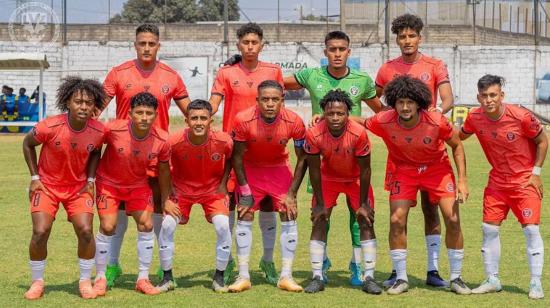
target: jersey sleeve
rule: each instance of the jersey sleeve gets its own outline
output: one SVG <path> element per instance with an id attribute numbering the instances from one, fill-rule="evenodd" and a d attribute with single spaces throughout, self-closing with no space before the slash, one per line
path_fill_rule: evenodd
<path id="1" fill-rule="evenodd" d="M 297 117 L 296 116 L 296 121 L 295 121 L 293 130 L 292 134 L 292 138 L 295 142 L 296 145 L 296 141 L 304 140 L 305 138 L 306 133 L 305 126 L 301 118 Z"/>
<path id="2" fill-rule="evenodd" d="M 439 124 L 439 138 L 445 141 L 448 140 L 452 137 L 453 131 L 453 127 L 445 116 L 441 115 L 441 119 Z"/>
<path id="3" fill-rule="evenodd" d="M 365 90 L 363 95 L 362 100 L 368 100 L 374 98 L 376 95 L 376 89 L 373 80 L 367 75 L 365 79 L 366 79 L 364 84 Z"/>
<path id="4" fill-rule="evenodd" d="M 159 162 L 168 162 L 170 159 L 171 154 L 171 150 L 170 143 L 167 141 L 165 141 L 161 147 L 159 152 L 158 157 Z"/>
<path id="5" fill-rule="evenodd" d="M 230 139 L 228 139 L 225 146 L 225 153 L 226 159 L 230 159 L 232 157 L 233 147 L 233 141 Z"/>
<path id="6" fill-rule="evenodd" d="M 315 155 L 316 154 L 320 154 L 320 150 L 317 144 L 316 139 L 311 129 L 306 132 L 306 137 L 304 145 L 304 150 L 307 154 L 311 154 Z"/>
<path id="7" fill-rule="evenodd" d="M 307 82 L 313 70 L 312 68 L 305 68 L 295 73 L 294 76 L 296 80 L 302 87 L 307 88 Z"/>
<path id="8" fill-rule="evenodd" d="M 108 97 L 112 97 L 116 96 L 117 82 L 117 74 L 115 69 L 112 69 L 108 74 L 103 84 L 103 88 Z"/>
<path id="9" fill-rule="evenodd" d="M 277 70 L 277 72 L 276 81 L 280 84 L 283 89 L 284 89 L 284 83 L 282 71 L 279 67 Z"/>
<path id="10" fill-rule="evenodd" d="M 371 149 L 370 141 L 367 134 L 365 130 L 364 129 L 362 133 L 357 140 L 355 147 L 355 156 L 357 157 L 361 157 L 366 156 L 370 154 L 370 147 Z"/>
<path id="11" fill-rule="evenodd" d="M 539 120 L 533 115 L 530 113 L 526 113 L 522 119 L 521 124 L 522 129 L 522 133 L 528 138 L 532 139 L 538 136 L 542 129 L 543 129 L 541 124 Z"/>
<path id="12" fill-rule="evenodd" d="M 40 121 L 42 122 L 38 122 L 32 130 L 32 134 L 35 139 L 41 144 L 47 142 L 51 139 L 51 133 L 52 131 L 45 122 L 46 121 Z"/>
<path id="13" fill-rule="evenodd" d="M 189 96 L 188 93 L 187 89 L 184 82 L 180 75 L 176 73 L 176 77 L 177 81 L 176 82 L 176 86 L 173 97 L 174 100 L 178 100 L 183 99 Z"/>
<path id="14" fill-rule="evenodd" d="M 386 80 L 385 75 L 385 65 L 384 65 L 378 70 L 377 75 L 375 81 L 376 86 L 383 88 L 385 87 L 388 81 Z"/>
<path id="15" fill-rule="evenodd" d="M 236 118 L 234 123 L 232 135 L 234 141 L 243 142 L 249 141 L 248 140 L 248 136 L 246 126 L 246 124 L 238 118 Z"/>
<path id="16" fill-rule="evenodd" d="M 213 86 L 212 87 L 211 94 L 218 94 L 224 96 L 225 96 L 226 92 L 225 85 L 225 80 L 223 70 L 220 69 L 216 75 Z"/>
<path id="17" fill-rule="evenodd" d="M 439 86 L 444 83 L 446 83 L 450 82 L 449 75 L 447 68 L 447 67 L 443 61 L 438 61 L 438 64 L 436 65 L 434 74 L 436 79 L 436 85 Z"/>
<path id="18" fill-rule="evenodd" d="M 471 134 L 475 133 L 475 128 L 472 123 L 472 119 L 470 114 L 468 114 L 461 128 L 461 131 L 465 134 Z"/>
<path id="19" fill-rule="evenodd" d="M 380 136 L 382 135 L 382 131 L 380 128 L 378 117 L 376 115 L 371 117 L 370 117 L 365 120 L 364 125 L 366 128 L 374 134 L 378 136 Z"/>

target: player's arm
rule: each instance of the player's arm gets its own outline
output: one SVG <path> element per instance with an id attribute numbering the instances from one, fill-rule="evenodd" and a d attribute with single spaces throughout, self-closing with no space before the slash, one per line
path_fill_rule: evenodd
<path id="1" fill-rule="evenodd" d="M 294 147 L 297 160 L 291 185 L 289 189 L 285 203 L 287 208 L 287 218 L 290 220 L 297 220 L 297 194 L 306 172 L 307 168 L 306 158 L 306 154 L 303 148 L 304 140 L 297 140 L 294 142 L 295 146 Z"/>
<path id="2" fill-rule="evenodd" d="M 375 86 L 376 90 L 376 95 L 378 98 L 382 97 L 383 92 L 383 88 L 377 85 Z"/>
<path id="3" fill-rule="evenodd" d="M 232 157 L 232 163 L 235 173 L 239 187 L 240 197 L 238 203 L 237 210 L 239 214 L 239 218 L 242 218 L 254 204 L 254 201 L 250 187 L 249 187 L 244 168 L 243 161 L 245 151 L 247 147 L 245 142 L 238 141 L 234 141 L 234 147 Z"/>
<path id="4" fill-rule="evenodd" d="M 303 87 L 296 79 L 294 75 L 290 75 L 283 78 L 284 86 L 285 89 L 288 90 L 299 90 L 303 88 Z"/>
<path id="5" fill-rule="evenodd" d="M 315 198 L 315 205 L 313 205 L 311 213 L 311 219 L 314 224 L 316 224 L 318 220 L 327 220 L 328 216 L 325 209 L 324 201 L 322 192 L 321 175 L 320 164 L 321 166 L 321 159 L 319 154 L 308 154 L 306 159 L 309 170 L 309 174 L 311 185 L 313 189 L 313 194 Z"/>
<path id="6" fill-rule="evenodd" d="M 222 101 L 223 97 L 221 94 L 216 93 L 212 93 L 210 98 L 209 101 L 212 107 L 212 115 L 213 115 L 217 112 Z"/>
<path id="7" fill-rule="evenodd" d="M 448 112 L 453 108 L 454 102 L 454 96 L 452 90 L 452 88 L 450 82 L 446 82 L 439 85 L 438 89 L 441 101 L 441 106 L 440 106 L 442 114 L 446 114 Z"/>
<path id="8" fill-rule="evenodd" d="M 230 157 L 225 160 L 224 172 L 221 180 L 220 185 L 218 189 L 218 192 L 225 195 L 228 195 L 227 186 L 228 181 L 231 169 L 232 169 L 231 159 Z"/>
<path id="9" fill-rule="evenodd" d="M 364 101 L 369 107 L 372 110 L 376 113 L 377 113 L 383 110 L 384 107 L 381 102 L 378 95 L 370 99 L 364 100 Z"/>
<path id="10" fill-rule="evenodd" d="M 534 166 L 532 174 L 530 177 L 527 185 L 534 186 L 539 192 L 542 198 L 543 194 L 543 187 L 541 177 L 542 167 L 547 153 L 548 147 L 548 138 L 543 128 L 541 131 L 534 139 L 536 146 L 536 153 Z"/>
<path id="11" fill-rule="evenodd" d="M 181 213 L 179 208 L 174 201 L 170 198 L 173 194 L 173 190 L 170 172 L 170 166 L 168 161 L 165 162 L 159 161 L 158 166 L 158 178 L 161 197 L 161 201 L 163 206 L 163 211 L 165 214 L 173 216 L 175 218 L 181 218 Z"/>
<path id="12" fill-rule="evenodd" d="M 87 164 L 87 180 L 85 186 L 81 189 L 79 193 L 88 192 L 92 196 L 94 196 L 96 171 L 98 166 L 101 155 L 101 146 L 98 148 L 93 150 L 90 154 Z"/>
<path id="13" fill-rule="evenodd" d="M 187 115 L 187 107 L 190 103 L 191 101 L 189 97 L 185 97 L 177 100 L 174 100 L 176 104 L 180 110 L 184 115 Z"/>
<path id="14" fill-rule="evenodd" d="M 459 135 L 456 129 L 453 129 L 452 136 L 445 142 L 452 148 L 453 157 L 457 171 L 458 175 L 457 196 L 457 200 L 461 203 L 466 201 L 469 194 L 466 175 L 466 161 L 464 149 L 463 145 L 459 137 Z"/>
<path id="15" fill-rule="evenodd" d="M 33 129 L 25 137 L 23 143 L 23 152 L 25 159 L 27 165 L 31 175 L 31 181 L 29 187 L 29 199 L 32 195 L 36 190 L 46 191 L 38 176 L 38 169 L 36 149 L 41 143 L 33 137 Z"/>
<path id="16" fill-rule="evenodd" d="M 361 206 L 357 213 L 358 218 L 363 216 L 364 222 L 367 222 L 368 227 L 372 227 L 374 223 L 374 210 L 369 202 L 369 196 L 368 196 L 371 178 L 371 162 L 370 154 L 365 156 L 357 157 L 357 162 L 359 166 L 360 170 L 360 204 Z M 358 219 L 359 221 L 363 219 Z"/>

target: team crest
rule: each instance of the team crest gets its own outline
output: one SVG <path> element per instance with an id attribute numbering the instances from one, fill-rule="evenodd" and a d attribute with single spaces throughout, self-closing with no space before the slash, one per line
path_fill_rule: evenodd
<path id="1" fill-rule="evenodd" d="M 211 155 L 211 159 L 214 161 L 219 161 L 221 159 L 221 155 L 219 153 L 215 153 Z"/>
<path id="2" fill-rule="evenodd" d="M 357 96 L 359 92 L 359 90 L 357 86 L 352 86 L 349 90 L 350 94 L 353 96 Z"/>
<path id="3" fill-rule="evenodd" d="M 94 145 L 92 144 L 88 144 L 86 150 L 87 148 L 87 150 L 89 153 L 93 151 L 94 149 Z"/>
<path id="4" fill-rule="evenodd" d="M 507 132 L 507 138 L 509 141 L 513 141 L 515 138 L 515 134 L 513 132 L 509 132 L 508 134 Z"/>
<path id="5" fill-rule="evenodd" d="M 420 75 L 420 79 L 425 82 L 429 80 L 430 79 L 430 75 L 427 73 L 423 73 Z"/>
<path id="6" fill-rule="evenodd" d="M 167 95 L 169 93 L 170 89 L 169 85 L 166 84 L 162 86 L 161 91 L 164 95 Z"/>
<path id="7" fill-rule="evenodd" d="M 91 199 L 87 199 L 86 202 L 86 206 L 89 208 L 93 208 L 93 200 Z"/>
<path id="8" fill-rule="evenodd" d="M 253 85 L 253 82 L 249 81 L 248 83 L 247 81 L 247 85 L 249 86 L 250 89 Z"/>
<path id="9" fill-rule="evenodd" d="M 405 139 L 407 143 L 411 143 L 413 138 L 408 136 L 406 137 L 405 138 Z"/>
<path id="10" fill-rule="evenodd" d="M 446 189 L 449 192 L 454 192 L 455 188 L 454 184 L 451 182 L 447 184 Z"/>
<path id="11" fill-rule="evenodd" d="M 282 138 L 279 142 L 280 145 L 286 145 L 288 143 L 288 139 L 283 138 L 283 140 Z"/>
<path id="12" fill-rule="evenodd" d="M 525 218 L 530 218 L 532 215 L 532 210 L 529 208 L 526 208 L 522 209 L 522 216 Z"/>
<path id="13" fill-rule="evenodd" d="M 431 137 L 427 136 L 423 139 L 424 144 L 430 144 L 432 141 Z"/>

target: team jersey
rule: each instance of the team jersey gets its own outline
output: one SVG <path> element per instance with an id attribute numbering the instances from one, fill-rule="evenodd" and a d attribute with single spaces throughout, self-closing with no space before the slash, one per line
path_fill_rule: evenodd
<path id="1" fill-rule="evenodd" d="M 329 73 L 327 65 L 319 68 L 307 68 L 299 71 L 294 74 L 296 81 L 303 87 L 307 89 L 310 94 L 312 107 L 312 115 L 324 113 L 320 106 L 320 101 L 330 90 L 339 89 L 347 93 L 352 101 L 352 107 L 350 111 L 350 115 L 361 116 L 361 101 L 371 99 L 376 96 L 376 90 L 373 81 L 367 74 L 354 69 L 348 68 L 348 73 L 345 77 L 336 78 Z"/>
<path id="2" fill-rule="evenodd" d="M 377 74 L 376 81 L 376 86 L 383 88 L 397 76 L 406 75 L 419 79 L 427 85 L 432 94 L 432 103 L 430 107 L 436 107 L 438 92 L 438 87 L 442 84 L 450 82 L 447 68 L 444 62 L 438 59 L 421 54 L 419 59 L 412 63 L 405 62 L 402 57 L 399 57 L 388 61 L 381 66 Z"/>
<path id="3" fill-rule="evenodd" d="M 315 126 L 309 129 L 306 134 L 306 139 L 304 147 L 306 153 L 311 154 L 320 154 L 322 158 L 321 163 L 321 172 L 323 180 L 340 182 L 349 182 L 358 180 L 360 173 L 359 167 L 357 163 L 357 157 L 363 157 L 370 154 L 370 142 L 365 129 L 361 125 L 348 120 L 344 133 L 340 137 L 335 137 L 331 135 L 325 120 L 322 120 Z"/>
<path id="4" fill-rule="evenodd" d="M 388 153 L 392 161 L 398 168 L 408 166 L 417 167 L 439 163 L 449 163 L 445 142 L 451 138 L 453 133 L 453 129 L 446 117 L 437 112 L 433 112 L 419 111 L 419 121 L 416 126 L 409 128 L 400 125 L 398 113 L 394 110 L 387 110 L 379 113 L 365 121 L 365 126 L 374 134 L 382 138 L 388 149 Z"/>
<path id="5" fill-rule="evenodd" d="M 492 167 L 489 176 L 489 186 L 495 189 L 514 189 L 521 188 L 527 183 L 532 172 L 536 157 L 536 145 L 534 140 L 543 130 L 541 123 L 527 109 L 509 104 L 503 104 L 504 114 L 497 120 L 493 120 L 487 117 L 481 108 L 475 108 L 470 111 L 462 127 L 462 131 L 467 134 L 476 134 L 486 156 Z"/>
<path id="6" fill-rule="evenodd" d="M 116 97 L 116 119 L 127 119 L 130 106 L 131 98 L 141 92 L 148 92 L 157 98 L 158 102 L 158 115 L 155 124 L 163 130 L 168 131 L 169 123 L 169 117 L 168 112 L 172 99 L 179 100 L 188 97 L 187 89 L 178 73 L 167 65 L 161 62 L 157 62 L 153 71 L 147 72 L 140 69 L 136 60 L 131 60 L 113 68 L 108 74 L 104 82 L 103 86 L 106 93 L 109 97 Z"/>
<path id="7" fill-rule="evenodd" d="M 214 193 L 218 188 L 223 177 L 226 160 L 230 158 L 232 153 L 233 143 L 229 135 L 223 132 L 215 131 L 209 131 L 207 140 L 204 144 L 198 145 L 192 144 L 188 138 L 189 128 L 181 132 L 175 133 L 169 137 L 169 142 L 172 150 L 171 159 L 172 173 L 172 181 L 179 194 L 186 196 L 200 196 Z"/>
<path id="8" fill-rule="evenodd" d="M 87 164 L 91 152 L 102 148 L 105 128 L 101 122 L 92 119 L 88 120 L 85 128 L 80 131 L 76 131 L 71 128 L 69 124 L 68 113 L 50 117 L 37 123 L 32 132 L 33 136 L 38 142 L 42 144 L 38 166 L 38 172 L 41 182 L 52 185 L 61 186 L 84 184 L 87 178 Z"/>
<path id="9" fill-rule="evenodd" d="M 114 120 L 106 125 L 105 142 L 107 146 L 100 161 L 97 173 L 97 180 L 108 185 L 120 188 L 136 188 L 148 186 L 147 168 L 157 162 L 169 162 L 170 156 L 170 146 L 168 142 L 168 135 L 165 131 L 153 126 L 147 136 L 140 140 L 134 136 L 131 127 L 131 120 Z"/>
<path id="10" fill-rule="evenodd" d="M 252 107 L 240 113 L 239 113 L 235 119 L 233 134 L 233 140 L 247 143 L 247 150 L 244 155 L 243 159 L 246 164 L 254 166 L 265 167 L 283 166 L 288 165 L 289 154 L 286 145 L 291 138 L 295 141 L 295 146 L 305 139 L 305 127 L 301 118 L 291 110 L 281 107 L 279 114 L 273 123 L 266 123 L 261 117 L 259 107 Z"/>
<path id="11" fill-rule="evenodd" d="M 282 72 L 279 66 L 274 64 L 259 61 L 255 71 L 250 71 L 246 68 L 240 62 L 231 66 L 225 66 L 220 68 L 216 76 L 211 92 L 213 94 L 224 96 L 223 132 L 232 133 L 234 119 L 237 114 L 242 111 L 255 105 L 256 104 L 257 88 L 260 83 L 266 80 L 276 80 L 282 87 L 284 86 Z"/>

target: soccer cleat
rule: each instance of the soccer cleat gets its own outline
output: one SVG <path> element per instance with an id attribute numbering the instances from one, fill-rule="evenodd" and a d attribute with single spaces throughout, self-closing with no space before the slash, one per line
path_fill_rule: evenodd
<path id="1" fill-rule="evenodd" d="M 251 289 L 251 282 L 249 278 L 243 278 L 239 276 L 238 276 L 235 282 L 228 287 L 229 292 L 236 293 L 245 291 Z"/>
<path id="2" fill-rule="evenodd" d="M 279 289 L 288 291 L 293 292 L 301 292 L 304 290 L 303 289 L 300 285 L 296 283 L 292 277 L 281 277 L 278 281 L 277 286 Z"/>
<path id="3" fill-rule="evenodd" d="M 92 283 L 90 279 L 86 279 L 88 280 L 83 280 L 79 282 L 79 288 L 80 296 L 84 299 L 94 299 L 98 296 L 97 295 L 92 286 Z"/>
<path id="4" fill-rule="evenodd" d="M 528 297 L 530 298 L 528 299 L 540 299 L 544 298 L 544 294 L 540 280 L 536 281 L 532 281 L 530 284 L 530 288 Z"/>
<path id="5" fill-rule="evenodd" d="M 157 288 L 161 293 L 165 293 L 174 290 L 176 287 L 176 285 L 174 281 L 172 280 L 164 280 L 156 286 L 156 290 Z"/>
<path id="6" fill-rule="evenodd" d="M 105 274 L 107 282 L 107 287 L 112 288 L 115 284 L 115 280 L 119 277 L 120 277 L 122 273 L 122 269 L 120 265 L 118 264 L 108 264 L 106 270 Z"/>
<path id="7" fill-rule="evenodd" d="M 351 273 L 350 282 L 351 286 L 361 286 L 363 285 L 362 274 L 362 270 L 360 264 L 350 262 L 348 267 Z"/>
<path id="8" fill-rule="evenodd" d="M 461 295 L 468 295 L 472 293 L 471 289 L 464 282 L 461 277 L 457 277 L 459 278 L 456 278 L 450 282 L 450 290 L 455 293 Z"/>
<path id="9" fill-rule="evenodd" d="M 29 300 L 35 300 L 40 298 L 43 296 L 45 287 L 44 286 L 44 281 L 42 280 L 37 280 L 33 281 L 30 287 L 26 293 L 25 291 L 24 297 Z"/>
<path id="10" fill-rule="evenodd" d="M 224 274 L 218 271 L 216 271 L 213 277 L 212 282 L 212 290 L 216 292 L 217 293 L 226 293 L 230 290 L 226 286 L 224 282 Z"/>
<path id="11" fill-rule="evenodd" d="M 440 276 L 437 270 L 432 270 L 434 271 L 429 271 L 427 272 L 426 285 L 433 286 L 433 287 L 442 288 L 447 287 L 449 286 L 447 282 L 442 278 Z"/>
<path id="12" fill-rule="evenodd" d="M 230 259 L 228 263 L 226 268 L 224 272 L 224 285 L 228 285 L 230 282 L 234 277 L 235 262 L 234 259 Z"/>
<path id="13" fill-rule="evenodd" d="M 264 261 L 263 258 L 260 262 L 259 267 L 261 270 L 265 275 L 266 280 L 269 284 L 276 285 L 278 281 L 278 276 L 277 272 L 275 268 L 274 262 L 270 262 Z"/>
<path id="14" fill-rule="evenodd" d="M 100 278 L 96 278 L 96 279 L 94 283 L 93 289 L 97 296 L 105 296 L 107 289 L 107 283 L 106 278 L 102 277 Z"/>
<path id="15" fill-rule="evenodd" d="M 373 277 L 367 276 L 369 277 L 366 277 L 362 285 L 362 290 L 368 294 L 379 295 L 382 293 L 382 289 L 380 288 L 376 282 Z"/>
<path id="16" fill-rule="evenodd" d="M 489 293 L 500 292 L 502 289 L 500 281 L 497 277 L 493 276 L 491 276 L 481 283 L 479 287 L 472 289 L 472 293 L 475 294 L 482 294 Z"/>
<path id="17" fill-rule="evenodd" d="M 383 283 L 383 287 L 385 288 L 389 288 L 393 286 L 395 284 L 397 275 L 395 270 L 392 270 L 391 274 Z"/>
<path id="18" fill-rule="evenodd" d="M 386 292 L 390 295 L 398 295 L 408 291 L 409 287 L 408 281 L 406 281 L 402 279 L 396 279 L 394 284 L 390 287 L 388 289 Z"/>
<path id="19" fill-rule="evenodd" d="M 328 279 L 328 271 L 331 267 L 332 265 L 330 260 L 328 257 L 323 260 L 322 269 L 322 278 L 324 283 L 327 284 L 328 284 L 329 280 Z"/>
<path id="20" fill-rule="evenodd" d="M 161 293 L 160 290 L 153 286 L 149 280 L 147 279 L 139 279 L 136 283 L 135 290 L 138 292 L 148 295 L 157 295 Z"/>
<path id="21" fill-rule="evenodd" d="M 315 276 L 304 290 L 307 293 L 315 293 L 319 292 L 324 291 L 325 287 L 325 285 L 323 281 L 320 276 Z"/>

